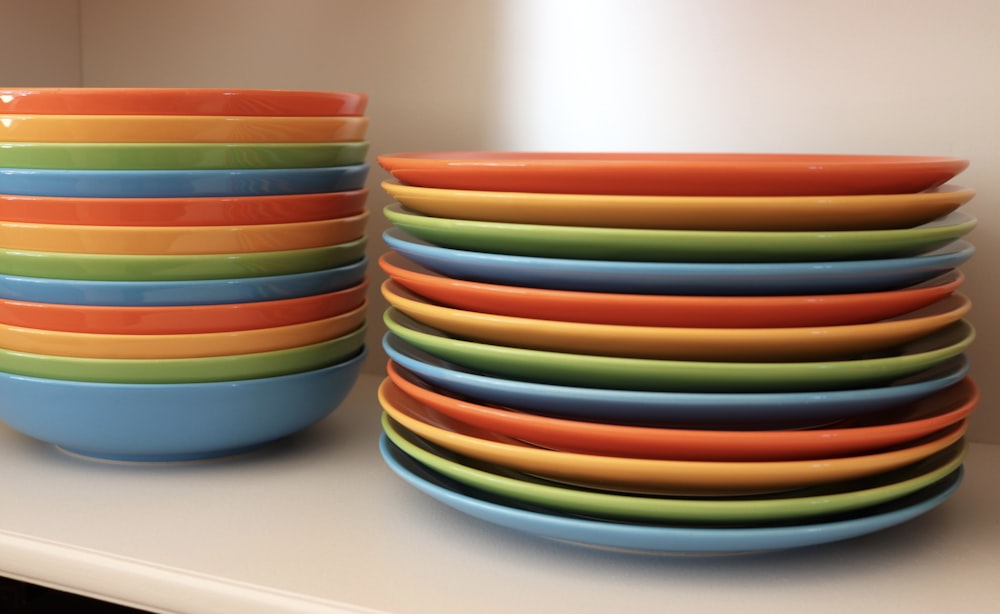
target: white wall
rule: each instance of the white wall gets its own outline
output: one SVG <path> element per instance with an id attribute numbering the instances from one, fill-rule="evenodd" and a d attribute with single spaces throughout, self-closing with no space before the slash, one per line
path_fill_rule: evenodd
<path id="1" fill-rule="evenodd" d="M 3 55 L 0 59 L 0 84 L 10 87 L 77 86 L 81 83 L 81 65 L 79 0 L 0 0 L 0 36 L 3 42 Z"/>
<path id="2" fill-rule="evenodd" d="M 980 191 L 968 210 L 981 219 L 971 238 L 980 250 L 965 269 L 975 308 L 971 317 L 981 334 L 970 354 L 985 398 L 974 419 L 972 438 L 1000 442 L 1000 415 L 990 406 L 1000 392 L 994 348 L 1000 348 L 1000 293 L 990 269 L 1000 260 L 1000 212 L 994 204 L 1000 196 L 1000 119 L 1000 3 L 995 0 L 538 0 L 379 0 L 175 0 L 168 2 L 81 0 L 82 83 L 91 86 L 212 86 L 360 90 L 370 93 L 372 153 L 443 149 L 600 149 L 853 152 L 964 156 L 974 163 L 957 181 Z M 373 211 L 389 201 L 376 190 L 385 173 L 375 169 L 371 179 Z M 376 218 L 372 225 L 372 256 L 384 249 L 376 237 L 385 224 Z M 50 20 L 70 19 L 72 2 Z M 383 368 L 378 357 L 369 368 Z M 5 2 L 23 8 L 28 2 Z"/>

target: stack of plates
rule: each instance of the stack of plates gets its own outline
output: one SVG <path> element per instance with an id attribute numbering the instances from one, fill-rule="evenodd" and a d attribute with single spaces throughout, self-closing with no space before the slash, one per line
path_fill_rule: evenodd
<path id="1" fill-rule="evenodd" d="M 366 231 L 366 95 L 359 93 L 258 90 L 69 88 L 0 90 L 0 419 L 27 435 L 82 455 L 112 459 L 150 461 L 201 459 L 241 452 L 303 429 L 333 411 L 354 385 L 365 350 Z"/>
<path id="2" fill-rule="evenodd" d="M 896 156 L 709 154 L 577 154 L 446 152 L 383 155 L 378 162 L 397 179 L 382 186 L 397 201 L 383 210 L 393 225 L 383 236 L 391 250 L 382 256 L 389 362 L 379 393 L 383 414 L 382 456 L 404 480 L 448 505 L 483 519 L 541 536 L 606 547 L 673 552 L 734 552 L 805 546 L 863 535 L 912 519 L 946 500 L 960 484 L 968 418 L 980 399 L 964 353 L 974 338 L 960 267 L 974 252 L 963 238 L 977 222 L 961 209 L 975 191 L 945 184 L 968 165 L 961 159 Z"/>

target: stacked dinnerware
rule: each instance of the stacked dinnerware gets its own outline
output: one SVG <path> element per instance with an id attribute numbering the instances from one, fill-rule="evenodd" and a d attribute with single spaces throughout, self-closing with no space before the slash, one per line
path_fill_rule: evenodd
<path id="1" fill-rule="evenodd" d="M 378 162 L 395 177 L 382 186 L 396 201 L 383 209 L 392 226 L 383 237 L 390 250 L 383 254 L 387 372 L 380 388 L 383 458 L 403 480 L 447 505 L 478 518 L 539 536 L 603 547 L 662 552 L 738 552 L 807 546 L 868 534 L 915 518 L 947 500 L 962 480 L 967 420 L 980 399 L 965 352 L 974 339 L 960 266 L 973 255 L 973 246 L 963 239 L 977 221 L 961 209 L 975 191 L 947 184 L 968 165 L 959 158 L 905 156 L 744 154 L 591 154 L 488 152 L 420 152 L 380 156 Z"/>
<path id="2" fill-rule="evenodd" d="M 177 461 L 226 456 L 250 450 L 308 427 L 333 411 L 352 389 L 366 350 L 366 162 L 366 94 L 277 90 L 45 88 L 0 90 L 0 419 L 24 434 L 82 456 L 131 461 Z"/>

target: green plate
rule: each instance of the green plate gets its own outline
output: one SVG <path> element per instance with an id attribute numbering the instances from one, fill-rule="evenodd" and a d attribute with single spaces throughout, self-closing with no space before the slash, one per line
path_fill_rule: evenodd
<path id="1" fill-rule="evenodd" d="M 453 338 L 419 323 L 390 306 L 382 317 L 389 330 L 414 346 L 434 356 L 482 373 L 514 379 L 552 384 L 633 390 L 703 392 L 823 391 L 881 385 L 932 367 L 963 352 L 974 341 L 975 331 L 969 322 L 962 320 L 911 343 L 869 356 L 851 360 L 812 362 L 708 362 L 629 358 L 553 352 L 479 343 Z"/>
<path id="2" fill-rule="evenodd" d="M 664 522 L 706 525 L 760 524 L 838 514 L 886 503 L 925 488 L 948 476 L 962 464 L 967 452 L 967 444 L 964 438 L 944 450 L 909 466 L 872 477 L 829 485 L 784 492 L 777 495 L 730 498 L 680 498 L 665 496 L 634 496 L 565 486 L 519 472 L 469 459 L 428 442 L 410 432 L 383 413 L 382 427 L 389 439 L 414 460 L 460 483 L 513 500 L 563 512 L 602 519 L 642 522 Z"/>
<path id="3" fill-rule="evenodd" d="M 367 241 L 365 236 L 353 241 L 309 249 L 227 254 L 189 255 L 135 255 L 47 252 L 0 249 L 0 274 L 30 277 L 81 280 L 120 281 L 173 281 L 240 278 L 301 273 L 341 266 L 359 260 L 364 254 Z"/>
<path id="4" fill-rule="evenodd" d="M 332 365 L 356 355 L 364 343 L 367 325 L 363 325 L 348 334 L 327 341 L 283 350 L 246 354 L 184 359 L 102 359 L 36 354 L 0 349 L 0 371 L 20 375 L 49 379 L 110 383 L 153 384 L 192 383 L 244 380 L 284 375 L 317 369 Z"/>
<path id="5" fill-rule="evenodd" d="M 976 218 L 959 210 L 929 223 L 912 228 L 880 230 L 830 231 L 740 231 L 674 230 L 545 225 L 492 222 L 434 217 L 413 212 L 396 203 L 383 208 L 383 213 L 391 223 L 426 241 L 447 248 L 509 255 L 574 259 L 673 262 L 775 262 L 849 260 L 904 257 L 936 249 L 967 234 L 977 225 Z"/>
<path id="6" fill-rule="evenodd" d="M 13 168 L 83 170 L 198 170 L 221 169 L 313 168 L 359 164 L 365 161 L 370 145 L 366 141 L 329 143 L 86 143 L 12 142 L 0 143 L 0 167 Z"/>

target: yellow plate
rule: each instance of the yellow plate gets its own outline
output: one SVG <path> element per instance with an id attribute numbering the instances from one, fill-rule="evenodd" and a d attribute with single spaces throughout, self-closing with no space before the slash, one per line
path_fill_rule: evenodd
<path id="1" fill-rule="evenodd" d="M 254 142 L 288 143 L 303 142 L 339 142 L 364 140 L 369 121 L 367 116 L 289 117 L 277 116 L 209 116 L 201 115 L 179 116 L 133 115 L 0 115 L 0 142 L 128 142 L 160 143 L 186 142 L 193 143 Z"/>
<path id="2" fill-rule="evenodd" d="M 70 332 L 5 325 L 0 325 L 0 346 L 6 350 L 39 354 L 91 358 L 146 359 L 191 358 L 246 354 L 286 349 L 326 341 L 353 331 L 365 323 L 367 302 L 352 310 L 332 317 L 292 325 L 248 330 L 207 333 L 160 335 L 152 334 L 106 334 Z"/>
<path id="3" fill-rule="evenodd" d="M 714 230 L 782 230 L 797 231 L 820 230 L 870 230 L 914 227 L 946 215 L 972 199 L 976 191 L 951 185 L 925 192 L 908 194 L 845 196 L 737 197 L 638 196 L 557 194 L 438 189 L 403 185 L 384 181 L 381 186 L 391 197 L 414 211 L 437 217 L 511 223 L 659 229 Z"/>
<path id="4" fill-rule="evenodd" d="M 861 456 L 799 461 L 745 461 L 727 462 L 644 459 L 562 452 L 535 447 L 453 420 L 413 400 L 388 384 L 387 378 L 379 388 L 379 401 L 386 413 L 408 431 L 452 451 L 485 462 L 562 482 L 587 485 L 609 491 L 716 495 L 782 491 L 870 476 L 900 468 L 928 457 L 962 438 L 967 428 L 966 420 L 909 446 Z"/>
<path id="5" fill-rule="evenodd" d="M 872 323 L 836 326 L 784 328 L 714 328 L 660 327 L 586 323 L 505 316 L 451 308 L 432 303 L 407 290 L 391 279 L 381 285 L 381 292 L 390 305 L 417 321 L 451 335 L 478 342 L 538 350 L 594 355 L 679 360 L 732 361 L 790 361 L 850 358 L 916 340 L 959 320 L 971 310 L 971 300 L 963 294 L 953 294 L 915 311 L 893 318 Z"/>

